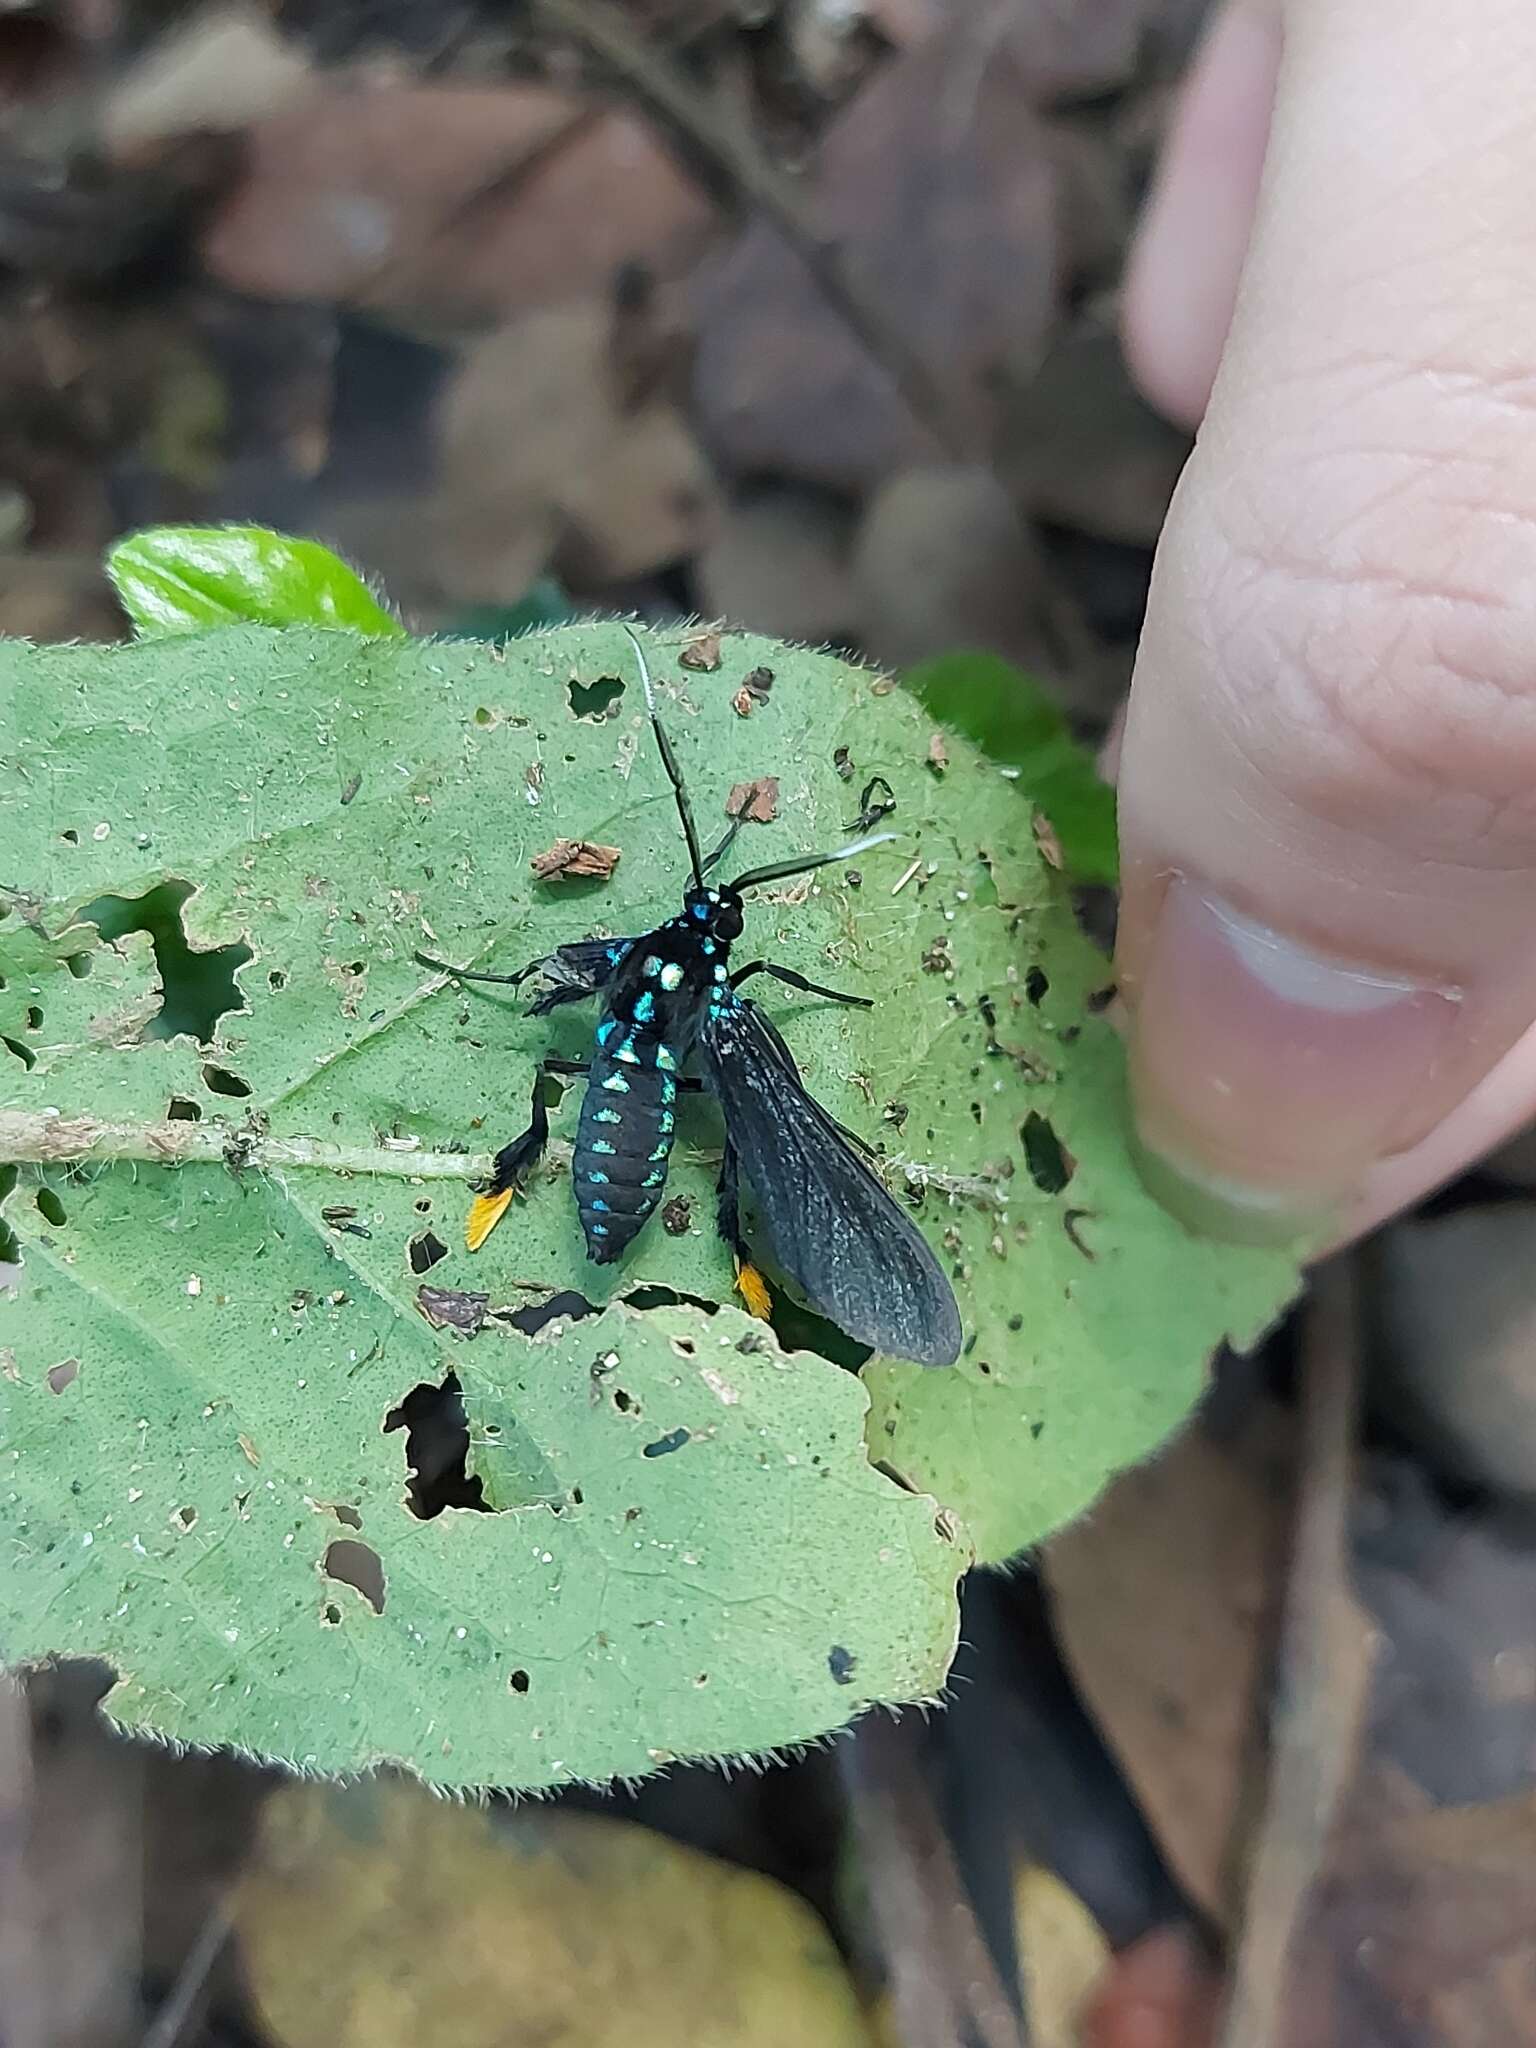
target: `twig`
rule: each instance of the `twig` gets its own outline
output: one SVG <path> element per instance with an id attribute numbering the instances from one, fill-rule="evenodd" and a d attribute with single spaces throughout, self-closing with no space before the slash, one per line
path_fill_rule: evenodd
<path id="1" fill-rule="evenodd" d="M 1347 1254 L 1319 1272 L 1303 1339 L 1299 1481 L 1288 1594 L 1281 1638 L 1280 1694 L 1265 1807 L 1249 1869 L 1242 1930 L 1217 2048 L 1269 2048 L 1284 2036 L 1286 1969 L 1307 1893 L 1319 1870 L 1334 1817 L 1356 1753 L 1374 1656 L 1375 1635 L 1349 1588 L 1348 1526 L 1360 1368 L 1355 1264 Z"/>
<path id="2" fill-rule="evenodd" d="M 113 1123 L 85 1115 L 69 1117 L 43 1112 L 0 1111 L 0 1163 L 57 1164 L 82 1161 L 139 1161 L 157 1164 L 214 1163 L 258 1170 L 316 1169 L 340 1174 L 385 1176 L 404 1179 L 468 1181 L 487 1177 L 493 1165 L 490 1153 L 428 1151 L 414 1138 L 385 1139 L 368 1145 L 351 1145 L 299 1136 L 278 1137 L 253 1128 L 242 1129 L 180 1120 L 146 1123 Z"/>
<path id="3" fill-rule="evenodd" d="M 177 2048 L 211 1972 L 232 1931 L 233 1917 L 228 1897 L 217 1900 L 208 1911 L 170 1991 L 142 2036 L 139 2048 Z"/>
<path id="4" fill-rule="evenodd" d="M 973 2040 L 985 2048 L 1028 2048 L 1024 2022 L 1004 1987 L 978 1922 L 937 1807 L 921 1744 L 922 1724 L 911 1715 L 899 1722 L 871 1714 L 839 1751 L 873 1917 L 888 1973 L 895 2038 L 906 2048 L 961 2048 Z"/>
<path id="5" fill-rule="evenodd" d="M 535 0 L 544 18 L 624 78 L 642 99 L 677 129 L 729 184 L 763 213 L 798 257 L 823 298 L 873 360 L 889 374 L 912 413 L 955 462 L 975 462 L 979 452 L 960 425 L 943 385 L 905 338 L 899 310 L 877 305 L 853 276 L 842 244 L 821 234 L 808 214 L 799 188 L 764 153 L 747 127 L 733 122 L 638 35 L 606 0 Z"/>

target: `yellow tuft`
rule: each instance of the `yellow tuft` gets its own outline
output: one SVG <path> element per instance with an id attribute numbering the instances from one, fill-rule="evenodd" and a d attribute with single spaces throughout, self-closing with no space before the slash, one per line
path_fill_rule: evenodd
<path id="1" fill-rule="evenodd" d="M 769 1320 L 770 1302 L 769 1290 L 761 1272 L 753 1265 L 741 1260 L 736 1261 L 736 1286 L 749 1313 L 761 1320 Z"/>
<path id="2" fill-rule="evenodd" d="M 478 1195 L 473 1202 L 467 1218 L 465 1236 L 467 1248 L 472 1252 L 479 1250 L 512 1201 L 516 1189 L 508 1188 L 498 1192 Z"/>

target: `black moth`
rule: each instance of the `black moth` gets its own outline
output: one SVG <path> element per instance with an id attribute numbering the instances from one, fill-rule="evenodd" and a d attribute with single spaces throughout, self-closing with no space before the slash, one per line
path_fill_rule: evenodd
<path id="1" fill-rule="evenodd" d="M 777 963 L 760 959 L 731 971 L 729 951 L 743 931 L 745 891 L 856 855 L 896 835 L 879 833 L 826 854 L 759 867 L 715 887 L 707 879 L 734 841 L 740 822 L 703 858 L 681 773 L 657 711 L 641 645 L 632 633 L 659 753 L 675 795 L 692 871 L 680 914 L 638 938 L 577 940 L 507 976 L 454 969 L 423 954 L 423 963 L 458 977 L 515 986 L 534 981 L 533 1016 L 601 993 L 604 1002 L 590 1064 L 548 1057 L 535 1074 L 529 1129 L 496 1155 L 493 1177 L 471 1208 L 467 1242 L 477 1250 L 545 1149 L 549 1135 L 542 1083 L 547 1072 L 588 1075 L 571 1172 L 590 1259 L 606 1264 L 621 1254 L 663 1198 L 680 1090 L 704 1088 L 722 1107 L 726 1136 L 718 1193 L 718 1227 L 735 1257 L 743 1297 L 761 1314 L 768 1296 L 741 1234 L 737 1183 L 745 1178 L 773 1258 L 816 1310 L 876 1352 L 937 1366 L 954 1363 L 961 1349 L 962 1325 L 952 1289 L 926 1240 L 884 1187 L 853 1138 L 807 1093 L 788 1046 L 760 1006 L 738 993 L 747 978 L 764 973 L 805 994 L 864 1008 L 870 1000 L 830 990 Z M 691 1056 L 698 1057 L 699 1079 L 683 1074 Z"/>

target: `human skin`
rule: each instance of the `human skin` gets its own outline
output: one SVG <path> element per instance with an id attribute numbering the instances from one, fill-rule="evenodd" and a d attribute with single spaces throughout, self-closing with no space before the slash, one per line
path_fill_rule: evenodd
<path id="1" fill-rule="evenodd" d="M 1150 1180 L 1172 1207 L 1221 1235 L 1347 1237 L 1409 1203 L 1536 1115 L 1536 205 L 1536 5 L 1515 0 L 1229 0 L 1212 23 L 1171 136 L 1128 274 L 1123 325 L 1134 374 L 1158 405 L 1201 429 L 1162 539 L 1117 765 L 1124 872 L 1119 948 L 1137 1126 Z"/>

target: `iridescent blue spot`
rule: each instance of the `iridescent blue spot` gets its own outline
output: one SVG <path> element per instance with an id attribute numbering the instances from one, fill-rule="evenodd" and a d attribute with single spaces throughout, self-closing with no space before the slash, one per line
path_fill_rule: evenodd
<path id="1" fill-rule="evenodd" d="M 681 965 L 675 962 L 669 962 L 660 969 L 659 978 L 662 988 L 670 992 L 676 990 L 681 984 L 684 978 L 684 970 Z"/>
<path id="2" fill-rule="evenodd" d="M 660 1143 L 648 1154 L 650 1161 L 663 1161 L 667 1159 L 670 1148 L 666 1143 Z"/>
<path id="3" fill-rule="evenodd" d="M 664 1071 L 674 1070 L 676 1066 L 676 1058 L 666 1045 L 659 1045 L 656 1049 L 656 1065 Z"/>
<path id="4" fill-rule="evenodd" d="M 629 1082 L 621 1073 L 611 1073 L 604 1078 L 601 1085 L 606 1092 L 629 1093 Z"/>
<path id="5" fill-rule="evenodd" d="M 659 956 L 652 954 L 646 957 L 643 963 L 642 972 L 647 979 L 655 979 L 662 969 L 662 962 Z"/>
<path id="6" fill-rule="evenodd" d="M 664 1134 L 671 1132 L 674 1127 L 675 1119 L 672 1112 L 664 1109 L 658 1113 L 658 1130 Z"/>
<path id="7" fill-rule="evenodd" d="M 593 1141 L 590 1149 L 595 1153 L 601 1155 L 614 1155 L 616 1149 L 608 1140 L 598 1139 Z"/>
<path id="8" fill-rule="evenodd" d="M 632 1040 L 628 1039 L 612 1054 L 617 1062 L 627 1065 L 637 1065 L 641 1063 L 640 1056 L 636 1051 Z"/>
<path id="9" fill-rule="evenodd" d="M 632 1014 L 634 1021 L 638 1023 L 648 1022 L 654 1014 L 655 998 L 651 991 L 645 990 L 637 998 L 634 1004 Z"/>
<path id="10" fill-rule="evenodd" d="M 713 940 L 707 938 L 702 941 L 701 951 L 707 956 L 712 956 L 716 950 L 715 944 Z"/>
<path id="11" fill-rule="evenodd" d="M 611 966 L 617 966 L 623 958 L 627 949 L 624 945 L 614 945 L 606 948 L 606 957 Z"/>
<path id="12" fill-rule="evenodd" d="M 587 1206 L 594 1212 L 610 1213 L 610 1207 L 604 1199 L 594 1197 Z"/>
<path id="13" fill-rule="evenodd" d="M 693 903 L 690 907 L 690 913 L 693 918 L 699 921 L 704 921 L 708 916 L 709 912 L 707 903 L 700 901 Z"/>
<path id="14" fill-rule="evenodd" d="M 663 1104 L 669 1104 L 674 1100 L 676 1092 L 676 1084 L 669 1075 L 663 1072 L 660 1077 L 660 1096 Z"/>
<path id="15" fill-rule="evenodd" d="M 616 1019 L 608 1019 L 598 1024 L 596 1031 L 596 1041 L 601 1046 L 605 1046 L 618 1026 Z"/>
<path id="16" fill-rule="evenodd" d="M 594 1111 L 594 1120 L 606 1124 L 619 1124 L 623 1121 L 622 1112 L 606 1107 L 600 1107 Z"/>
<path id="17" fill-rule="evenodd" d="M 586 1178 L 593 1184 L 605 1185 L 609 1184 L 609 1177 L 607 1173 L 596 1169 L 589 1169 Z"/>
<path id="18" fill-rule="evenodd" d="M 595 1237 L 606 1237 L 608 1233 L 607 1226 L 599 1223 L 589 1223 L 587 1226 L 588 1234 Z"/>
<path id="19" fill-rule="evenodd" d="M 661 1184 L 665 1178 L 664 1171 L 657 1170 L 647 1174 L 643 1179 L 642 1185 L 647 1187 Z"/>
<path id="20" fill-rule="evenodd" d="M 716 982 L 723 981 L 726 977 L 727 970 L 724 964 L 720 963 L 715 966 L 713 970 L 713 977 Z"/>

